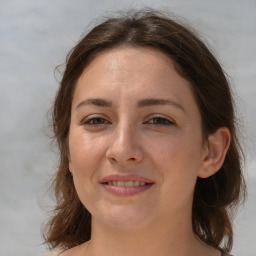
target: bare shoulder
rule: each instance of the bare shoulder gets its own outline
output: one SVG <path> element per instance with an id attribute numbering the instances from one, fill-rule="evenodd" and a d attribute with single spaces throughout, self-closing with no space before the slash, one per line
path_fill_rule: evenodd
<path id="1" fill-rule="evenodd" d="M 51 252 L 46 254 L 40 255 L 43 256 L 59 256 L 61 253 L 61 251 L 53 251 Z"/>
<path id="2" fill-rule="evenodd" d="M 77 256 L 84 255 L 82 256 L 87 255 L 85 253 L 87 245 L 87 243 L 85 243 L 80 245 L 79 245 L 61 252 L 61 253 L 59 252 L 58 256 L 73 256 L 75 255 Z"/>
<path id="3" fill-rule="evenodd" d="M 78 252 L 78 248 L 76 247 L 69 249 L 62 252 L 57 256 L 66 256 L 79 255 Z"/>

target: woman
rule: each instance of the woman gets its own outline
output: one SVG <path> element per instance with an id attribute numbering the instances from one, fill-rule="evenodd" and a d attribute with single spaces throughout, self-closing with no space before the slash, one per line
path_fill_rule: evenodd
<path id="1" fill-rule="evenodd" d="M 232 211 L 244 196 L 245 188 L 241 167 L 242 154 L 237 135 L 237 129 L 235 125 L 234 105 L 228 82 L 222 69 L 216 59 L 202 41 L 189 29 L 159 12 L 147 10 L 124 14 L 108 19 L 95 27 L 76 45 L 67 57 L 66 68 L 53 106 L 53 124 L 55 136 L 60 150 L 60 159 L 59 168 L 53 184 L 55 191 L 57 205 L 45 231 L 45 241 L 53 249 L 59 248 L 55 255 L 67 256 L 126 255 L 148 255 L 214 256 L 227 255 L 231 251 L 233 242 Z"/>

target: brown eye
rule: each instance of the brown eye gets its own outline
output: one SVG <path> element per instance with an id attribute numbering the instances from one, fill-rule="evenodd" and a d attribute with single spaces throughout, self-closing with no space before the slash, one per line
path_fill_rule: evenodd
<path id="1" fill-rule="evenodd" d="M 106 124 L 110 124 L 110 122 L 105 119 L 101 117 L 97 117 L 98 116 L 94 117 L 89 117 L 85 119 L 82 123 L 84 125 L 99 125 Z"/>
<path id="2" fill-rule="evenodd" d="M 98 118 L 92 118 L 85 123 L 89 124 L 101 124 L 105 123 L 105 120 L 102 118 L 96 117 Z"/>
<path id="3" fill-rule="evenodd" d="M 175 123 L 165 118 L 161 117 L 153 117 L 155 118 L 151 118 L 148 122 L 149 124 L 160 125 L 167 125 L 165 126 L 169 125 L 173 125 Z"/>

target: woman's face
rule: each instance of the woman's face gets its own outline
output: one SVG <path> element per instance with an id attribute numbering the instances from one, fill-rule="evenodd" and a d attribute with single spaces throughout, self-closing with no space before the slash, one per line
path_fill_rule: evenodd
<path id="1" fill-rule="evenodd" d="M 184 79 L 174 70 L 172 61 L 160 51 L 149 48 L 118 47 L 104 52 L 95 58 L 84 71 L 78 81 L 75 89 L 72 107 L 69 139 L 70 159 L 70 170 L 73 174 L 74 183 L 79 197 L 83 204 L 92 215 L 93 221 L 107 226 L 129 228 L 152 224 L 166 223 L 173 216 L 182 218 L 191 216 L 191 211 L 195 182 L 205 156 L 202 138 L 200 113 L 192 93 L 189 82 Z"/>

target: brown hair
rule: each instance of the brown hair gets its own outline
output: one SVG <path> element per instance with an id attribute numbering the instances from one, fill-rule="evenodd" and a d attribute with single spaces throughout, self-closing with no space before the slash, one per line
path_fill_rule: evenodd
<path id="1" fill-rule="evenodd" d="M 171 58 L 175 65 L 176 70 L 179 74 L 190 82 L 202 117 L 202 132 L 205 142 L 209 135 L 221 127 L 227 127 L 231 134 L 232 140 L 223 165 L 215 175 L 205 179 L 198 178 L 195 189 L 192 217 L 193 230 L 196 236 L 205 243 L 219 250 L 227 252 L 231 251 L 233 240 L 232 217 L 232 209 L 244 198 L 246 189 L 242 172 L 242 151 L 238 140 L 233 101 L 228 81 L 220 65 L 208 48 L 190 28 L 157 11 L 148 10 L 130 11 L 122 14 L 117 17 L 108 18 L 92 29 L 70 52 L 67 57 L 65 71 L 54 102 L 52 118 L 54 134 L 60 151 L 60 158 L 59 167 L 53 184 L 57 205 L 50 220 L 45 228 L 44 237 L 47 244 L 51 247 L 71 248 L 90 239 L 91 227 L 91 215 L 82 204 L 77 196 L 68 165 L 68 138 L 70 122 L 72 98 L 77 79 L 93 57 L 107 49 L 123 45 L 138 47 L 152 47 L 158 49 Z"/>

